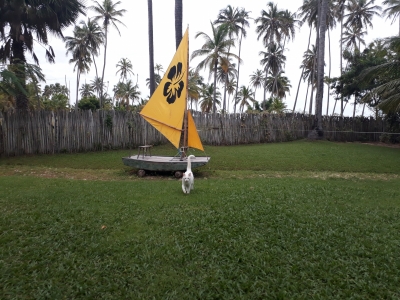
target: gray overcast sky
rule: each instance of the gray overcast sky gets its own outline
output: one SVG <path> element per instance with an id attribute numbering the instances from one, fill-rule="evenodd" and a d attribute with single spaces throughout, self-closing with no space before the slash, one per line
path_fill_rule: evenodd
<path id="1" fill-rule="evenodd" d="M 143 99 L 150 95 L 145 80 L 149 77 L 148 30 L 147 0 L 122 0 L 118 8 L 127 10 L 126 14 L 120 19 L 126 26 L 119 25 L 121 35 L 112 27 L 109 32 L 105 81 L 108 85 L 108 93 L 112 96 L 112 88 L 119 81 L 116 72 L 116 64 L 122 58 L 127 58 L 131 60 L 135 74 L 134 83 L 138 74 L 138 83 Z M 251 12 L 250 16 L 255 19 L 259 16 L 262 9 L 267 9 L 267 1 L 251 0 L 213 0 L 195 1 L 183 0 L 183 28 L 189 27 L 189 52 L 201 48 L 204 39 L 194 37 L 197 32 L 201 31 L 211 35 L 211 27 L 210 22 L 215 20 L 220 10 L 229 5 L 236 7 L 242 7 Z M 166 70 L 175 52 L 174 9 L 175 0 L 153 0 L 154 40 L 155 63 L 161 64 Z M 50 42 L 54 49 L 56 56 L 56 64 L 50 64 L 46 62 L 42 51 L 36 46 L 37 53 L 47 80 L 46 84 L 58 82 L 63 84 L 67 83 L 71 89 L 71 103 L 75 103 L 76 73 L 73 72 L 73 65 L 68 63 L 69 58 L 65 54 L 65 45 L 60 39 L 52 38 Z M 303 54 L 307 47 L 309 29 L 306 24 L 296 31 L 295 40 L 287 43 L 285 54 L 287 58 L 285 70 L 285 74 L 289 79 L 292 86 L 290 93 L 285 100 L 288 108 L 292 109 L 301 72 L 300 67 Z M 256 24 L 250 19 L 250 26 L 247 30 L 249 36 L 243 41 L 241 56 L 243 60 L 240 71 L 239 85 L 249 85 L 249 76 L 257 69 L 261 69 L 259 52 L 265 49 L 261 41 L 257 41 L 257 36 L 255 32 Z M 367 44 L 377 38 L 392 36 L 398 34 L 397 21 L 391 26 L 391 21 L 378 17 L 373 17 L 374 28 L 368 30 L 368 35 L 365 39 Z M 339 35 L 340 27 L 338 26 L 331 34 L 332 63 L 331 76 L 337 76 L 339 72 Z M 278 9 L 287 9 L 294 13 L 302 4 L 302 0 L 281 0 L 273 2 L 278 4 Z M 304 82 L 301 86 L 296 110 L 303 111 L 306 88 Z M 89 82 L 94 79 L 95 75 L 94 65 L 89 74 L 82 74 L 80 83 Z M 100 73 L 103 66 L 103 50 L 96 61 Z M 345 115 L 352 115 L 353 105 L 346 105 Z M 324 107 L 323 115 L 326 111 L 327 89 L 325 85 Z M 85 20 L 94 14 L 89 10 L 86 17 L 82 16 L 78 20 Z M 190 61 L 190 67 L 196 67 L 200 59 Z M 72 27 L 63 32 L 65 36 L 72 35 Z M 262 92 L 258 90 L 256 96 L 257 100 L 262 101 Z M 329 112 L 331 115 L 334 102 L 331 95 Z M 326 61 L 325 74 L 329 72 L 328 55 Z M 87 6 L 93 5 L 93 1 L 87 0 Z M 376 0 L 376 5 L 382 5 L 382 0 Z M 204 78 L 208 81 L 208 73 L 203 73 Z M 361 109 L 357 111 L 361 115 Z"/>

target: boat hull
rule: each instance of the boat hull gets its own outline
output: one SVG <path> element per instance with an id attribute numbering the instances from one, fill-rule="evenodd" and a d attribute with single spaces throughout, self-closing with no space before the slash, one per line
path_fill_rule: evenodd
<path id="1" fill-rule="evenodd" d="M 187 166 L 187 160 L 185 159 L 182 160 L 178 157 L 154 156 L 139 156 L 136 155 L 128 157 L 123 157 L 122 160 L 125 165 L 136 169 L 152 171 L 185 171 Z M 196 157 L 191 159 L 192 169 L 205 165 L 210 161 L 210 157 Z"/>

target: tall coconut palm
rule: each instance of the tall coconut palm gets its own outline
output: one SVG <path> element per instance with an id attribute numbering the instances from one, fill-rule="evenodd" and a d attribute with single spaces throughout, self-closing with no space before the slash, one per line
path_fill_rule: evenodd
<path id="1" fill-rule="evenodd" d="M 80 33 L 85 40 L 86 44 L 89 49 L 87 50 L 91 53 L 92 57 L 92 60 L 94 64 L 96 73 L 96 77 L 98 77 L 98 72 L 95 57 L 99 55 L 100 47 L 104 42 L 104 34 L 101 28 L 98 24 L 98 23 L 88 18 L 87 22 L 83 21 L 80 22 L 81 27 L 81 31 Z"/>
<path id="2" fill-rule="evenodd" d="M 347 27 L 360 28 L 364 28 L 373 27 L 372 20 L 373 16 L 380 16 L 379 12 L 383 9 L 377 5 L 373 5 L 376 0 L 349 0 L 346 8 L 349 13 L 345 15 L 347 19 L 344 25 Z"/>
<path id="3" fill-rule="evenodd" d="M 223 24 L 227 26 L 229 32 L 228 34 L 230 39 L 239 38 L 238 68 L 237 73 L 237 78 L 236 95 L 238 91 L 238 85 L 240 73 L 241 51 L 241 47 L 242 39 L 246 37 L 247 35 L 246 27 L 249 27 L 249 23 L 248 21 L 250 12 L 247 11 L 243 8 L 235 8 L 229 5 L 224 9 L 220 10 L 218 17 L 214 24 Z M 225 83 L 225 92 L 226 90 L 227 80 Z M 224 105 L 225 103 L 225 96 L 224 94 Z M 227 51 L 230 52 L 230 47 Z M 236 104 L 235 109 L 236 111 Z"/>
<path id="4" fill-rule="evenodd" d="M 175 0 L 175 30 L 176 44 L 176 48 L 177 50 L 182 39 L 182 19 L 183 9 L 182 0 Z"/>
<path id="5" fill-rule="evenodd" d="M 80 26 L 76 25 L 73 32 L 74 36 L 66 36 L 65 39 L 67 51 L 66 54 L 72 53 L 72 57 L 69 61 L 69 63 L 74 63 L 74 72 L 76 69 L 77 75 L 76 95 L 75 108 L 78 109 L 78 94 L 79 88 L 80 74 L 90 71 L 91 55 L 87 46 L 85 38 L 81 35 L 82 29 Z"/>
<path id="6" fill-rule="evenodd" d="M 97 15 L 92 19 L 95 21 L 101 21 L 103 26 L 104 32 L 104 58 L 102 74 L 101 81 L 102 79 L 102 87 L 104 82 L 104 76 L 106 64 L 107 51 L 108 35 L 109 27 L 112 26 L 116 29 L 120 36 L 120 32 L 117 24 L 124 25 L 124 23 L 119 20 L 118 17 L 122 17 L 126 10 L 124 9 L 117 9 L 117 7 L 122 1 L 113 2 L 113 0 L 104 0 L 101 4 L 97 1 L 94 1 L 96 5 L 90 7 Z M 100 108 L 104 104 L 103 97 L 103 88 L 100 94 Z"/>
<path id="7" fill-rule="evenodd" d="M 285 27 L 286 26 L 285 19 L 283 11 L 278 9 L 276 4 L 270 1 L 267 5 L 268 9 L 267 11 L 263 10 L 261 12 L 261 16 L 254 21 L 258 24 L 256 28 L 256 32 L 258 35 L 257 37 L 258 41 L 261 37 L 265 47 L 267 47 L 270 43 L 275 42 L 280 44 L 283 37 L 284 37 Z"/>
<path id="8" fill-rule="evenodd" d="M 256 92 L 258 88 L 262 88 L 264 86 L 265 82 L 265 77 L 262 70 L 257 69 L 257 70 L 250 75 L 250 84 L 254 89 L 254 98 L 256 98 Z"/>
<path id="9" fill-rule="evenodd" d="M 392 24 L 394 23 L 395 19 L 399 18 L 399 37 L 400 35 L 400 0 L 384 0 L 383 3 L 383 5 L 387 5 L 388 6 L 385 10 L 384 8 L 383 14 L 388 18 L 392 18 Z"/>
<path id="10" fill-rule="evenodd" d="M 117 68 L 116 76 L 119 72 L 120 76 L 120 80 L 121 78 L 123 82 L 126 82 L 129 74 L 134 75 L 132 68 L 133 68 L 131 61 L 127 58 L 121 58 L 117 64 L 116 66 Z"/>
<path id="11" fill-rule="evenodd" d="M 242 114 L 245 106 L 250 106 L 250 108 L 252 103 L 253 105 L 255 101 L 254 97 L 254 93 L 250 88 L 243 85 L 240 89 L 238 95 L 237 100 L 236 98 L 236 103 L 239 104 L 239 108 L 241 112 Z"/>
<path id="12" fill-rule="evenodd" d="M 48 35 L 52 34 L 58 37 L 63 37 L 62 30 L 71 25 L 74 24 L 79 15 L 84 13 L 85 8 L 83 0 L 67 0 L 63 1 L 43 0 L 41 1 L 0 1 L 0 38 L 1 44 L 0 59 L 4 61 L 9 60 L 12 70 L 16 64 L 25 65 L 26 61 L 25 53 L 30 52 L 36 64 L 38 64 L 38 59 L 34 51 L 34 41 L 46 48 L 45 55 L 47 60 L 53 64 L 55 57 L 52 47 L 48 44 L 49 40 Z M 25 110 L 28 109 L 28 96 L 21 91 L 17 91 L 16 96 L 16 108 Z M 26 80 L 25 67 L 15 68 L 15 73 L 23 89 L 25 89 Z"/>
<path id="13" fill-rule="evenodd" d="M 227 58 L 232 57 L 238 58 L 238 56 L 234 54 L 228 52 L 229 47 L 234 45 L 234 41 L 228 37 L 228 29 L 226 25 L 222 25 L 215 27 L 211 22 L 212 36 L 210 36 L 203 32 L 200 32 L 196 34 L 195 38 L 202 37 L 204 38 L 205 42 L 201 49 L 193 51 L 191 56 L 191 60 L 197 57 L 202 56 L 206 56 L 198 65 L 196 69 L 197 71 L 201 69 L 208 68 L 214 72 L 214 85 L 216 88 L 217 78 L 217 69 L 219 62 Z M 214 97 L 213 114 L 216 110 L 216 89 L 214 89 Z"/>
<path id="14" fill-rule="evenodd" d="M 340 69 L 340 76 L 342 76 L 343 72 L 343 23 L 345 11 L 346 4 L 347 0 L 336 0 L 334 4 L 335 4 L 336 9 L 335 10 L 335 14 L 336 18 L 340 21 Z M 342 94 L 340 99 L 341 103 L 341 111 L 340 116 L 343 117 L 343 113 L 344 109 L 343 105 L 344 103 L 343 98 Z M 337 105 L 336 104 L 337 100 L 335 103 L 335 107 Z"/>
<path id="15" fill-rule="evenodd" d="M 264 57 L 260 60 L 261 65 L 264 65 L 265 77 L 266 79 L 270 73 L 274 75 L 278 74 L 281 71 L 282 67 L 286 60 L 286 56 L 284 55 L 283 54 L 283 49 L 274 42 L 272 42 L 268 45 L 266 53 L 265 51 L 261 51 L 260 50 L 259 55 Z M 266 87 L 264 87 L 264 101 L 266 98 L 266 91 L 267 91 Z"/>
<path id="16" fill-rule="evenodd" d="M 236 68 L 236 64 L 231 62 L 231 58 L 227 58 L 229 59 L 223 59 L 221 60 L 217 69 L 217 81 L 224 84 L 224 88 L 223 105 L 222 110 L 224 114 L 226 111 L 226 103 L 227 87 L 229 80 L 233 78 L 236 79 L 238 74 Z M 214 72 L 210 72 L 210 77 L 213 73 Z"/>

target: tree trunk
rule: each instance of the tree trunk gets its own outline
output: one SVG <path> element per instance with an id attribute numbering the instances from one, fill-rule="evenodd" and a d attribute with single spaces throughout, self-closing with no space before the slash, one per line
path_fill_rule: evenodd
<path id="1" fill-rule="evenodd" d="M 224 92 L 223 107 L 223 113 L 227 112 L 226 111 L 226 95 L 227 91 L 228 77 L 228 73 L 226 73 L 225 76 Z"/>
<path id="2" fill-rule="evenodd" d="M 305 114 L 307 101 L 308 97 L 309 90 L 310 84 L 308 84 L 307 87 L 306 95 L 305 100 L 304 109 L 303 114 Z"/>
<path id="3" fill-rule="evenodd" d="M 154 56 L 153 35 L 153 23 L 152 4 L 152 0 L 148 0 L 148 15 L 149 45 L 149 65 L 150 77 L 149 75 L 150 81 L 150 96 L 154 93 L 155 89 L 155 85 L 154 64 Z"/>
<path id="4" fill-rule="evenodd" d="M 340 75 L 342 78 L 342 66 L 343 48 L 343 40 L 342 42 L 343 34 L 343 13 L 342 11 L 341 20 L 341 31 L 340 48 Z M 344 110 L 343 103 L 343 96 L 341 92 L 341 111 L 340 116 L 342 119 Z"/>
<path id="5" fill-rule="evenodd" d="M 323 83 L 324 75 L 324 67 L 325 45 L 326 25 L 326 21 L 328 9 L 328 0 L 322 0 L 321 10 L 319 32 L 318 58 L 317 75 L 317 84 L 316 107 L 316 122 L 318 134 L 319 138 L 323 136 L 322 121 L 322 107 L 323 99 L 324 81 Z"/>
<path id="6" fill-rule="evenodd" d="M 236 87 L 234 103 L 234 112 L 236 112 L 236 101 L 238 89 L 239 83 L 240 69 L 241 51 L 241 45 L 243 34 L 243 32 L 241 32 L 241 36 L 239 40 L 239 45 L 238 62 L 238 71 Z M 243 24 L 242 25 L 243 27 Z"/>
<path id="7" fill-rule="evenodd" d="M 79 68 L 77 68 L 77 82 L 76 95 L 75 110 L 78 110 L 78 95 L 79 85 L 80 75 Z"/>
<path id="8" fill-rule="evenodd" d="M 214 64 L 214 82 L 213 99 L 213 113 L 217 112 L 216 111 L 216 89 L 217 71 L 218 61 L 216 60 Z"/>
<path id="9" fill-rule="evenodd" d="M 304 64 L 302 70 L 301 75 L 299 81 L 297 90 L 296 95 L 295 101 L 292 113 L 294 113 L 296 106 L 299 90 L 301 82 L 302 77 L 303 77 L 305 67 Z M 311 37 L 312 31 L 312 27 L 310 27 L 310 30 L 308 42 L 307 50 L 309 49 Z"/>
<path id="10" fill-rule="evenodd" d="M 26 90 L 26 82 L 25 63 L 26 61 L 24 53 L 24 47 L 23 42 L 13 40 L 12 47 L 13 56 L 11 59 L 10 63 L 12 67 L 12 71 L 14 72 L 20 83 L 23 89 Z M 16 99 L 16 109 L 21 110 L 28 110 L 29 106 L 29 101 L 26 95 L 21 91 L 17 90 Z"/>
<path id="11" fill-rule="evenodd" d="M 100 103 L 100 108 L 103 108 L 104 106 L 104 98 L 103 89 L 104 81 L 104 77 L 106 62 L 107 43 L 108 30 L 107 25 L 105 28 L 105 36 L 104 53 L 104 60 L 101 83 Z"/>
<path id="12" fill-rule="evenodd" d="M 175 0 L 175 28 L 176 44 L 176 48 L 177 50 L 182 39 L 182 13 L 183 9 L 182 0 Z"/>
<path id="13" fill-rule="evenodd" d="M 328 34 L 329 52 L 329 73 L 328 77 L 330 80 L 331 76 L 331 50 L 330 35 L 330 31 L 328 27 Z M 330 84 L 329 82 L 327 83 L 328 89 L 327 103 L 326 116 L 328 116 L 329 112 L 328 113 L 329 108 L 330 90 Z"/>

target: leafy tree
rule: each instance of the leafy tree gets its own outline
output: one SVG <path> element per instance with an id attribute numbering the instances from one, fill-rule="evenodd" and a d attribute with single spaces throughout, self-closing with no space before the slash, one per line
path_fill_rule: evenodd
<path id="1" fill-rule="evenodd" d="M 78 105 L 79 109 L 86 110 L 91 110 L 93 111 L 100 108 L 100 103 L 98 99 L 93 95 L 92 96 L 88 96 L 84 97 L 79 101 Z"/>
<path id="2" fill-rule="evenodd" d="M 271 97 L 269 103 L 268 112 L 273 113 L 279 114 L 284 113 L 286 109 L 286 104 L 280 99 L 275 97 Z"/>
<path id="3" fill-rule="evenodd" d="M 44 98 L 43 103 L 44 109 L 49 110 L 64 110 L 69 108 L 68 99 L 68 98 L 66 95 L 62 94 L 54 94 L 50 99 L 48 98 Z"/>
<path id="4" fill-rule="evenodd" d="M 25 52 L 30 52 L 36 64 L 38 64 L 38 59 L 34 51 L 34 41 L 46 47 L 46 57 L 49 62 L 54 62 L 54 53 L 52 48 L 48 43 L 48 34 L 51 33 L 58 37 L 62 37 L 62 30 L 75 22 L 80 13 L 84 13 L 84 0 L 47 0 L 35 1 L 31 0 L 19 1 L 0 1 L 0 39 L 1 43 L 0 52 L 0 60 L 4 61 L 9 60 L 11 65 L 21 64 L 25 65 L 26 61 Z M 28 102 L 27 95 L 20 90 L 16 95 L 16 105 L 17 109 L 28 109 Z M 25 68 L 17 68 L 13 71 L 18 78 L 23 89 L 25 90 L 26 78 Z"/>
<path id="5" fill-rule="evenodd" d="M 375 87 L 362 99 L 366 102 L 373 100 L 373 96 L 377 94 L 380 99 L 380 102 L 377 107 L 381 109 L 387 114 L 400 112 L 400 37 L 392 37 L 387 39 L 385 45 L 387 47 L 388 55 L 374 66 L 364 69 L 360 77 L 362 83 L 374 81 L 378 80 Z"/>

